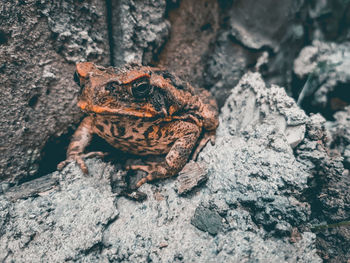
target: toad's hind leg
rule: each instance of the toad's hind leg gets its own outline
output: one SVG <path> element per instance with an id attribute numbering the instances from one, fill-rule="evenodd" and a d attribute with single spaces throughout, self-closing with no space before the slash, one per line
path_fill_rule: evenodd
<path id="1" fill-rule="evenodd" d="M 129 168 L 133 169 L 133 168 L 142 170 L 148 173 L 148 175 L 137 182 L 136 187 L 140 187 L 141 185 L 145 183 L 153 180 L 165 178 L 173 176 L 179 172 L 183 168 L 187 161 L 199 136 L 200 131 L 198 127 L 194 125 L 193 132 L 189 133 L 178 139 L 175 142 L 166 156 L 164 161 L 162 161 L 156 164 L 154 163 L 144 166 L 132 166 Z"/>
<path id="2" fill-rule="evenodd" d="M 84 154 L 85 147 L 90 143 L 92 136 L 92 121 L 90 117 L 86 117 L 81 123 L 75 132 L 70 143 L 68 147 L 67 154 L 67 159 L 58 164 L 57 169 L 61 170 L 70 162 L 74 161 L 78 164 L 82 171 L 86 174 L 88 173 L 88 169 L 85 163 L 84 158 L 96 156 L 104 156 L 105 154 L 101 152 L 92 152 Z"/>

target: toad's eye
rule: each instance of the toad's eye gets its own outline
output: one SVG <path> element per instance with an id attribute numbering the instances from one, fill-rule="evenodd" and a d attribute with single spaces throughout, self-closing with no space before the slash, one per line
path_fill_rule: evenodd
<path id="1" fill-rule="evenodd" d="M 132 84 L 132 94 L 135 98 L 140 99 L 147 97 L 152 91 L 152 87 L 149 83 L 148 80 L 144 80 Z"/>

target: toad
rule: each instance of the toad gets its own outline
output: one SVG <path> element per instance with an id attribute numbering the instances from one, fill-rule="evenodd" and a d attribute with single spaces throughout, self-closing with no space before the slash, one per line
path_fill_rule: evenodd
<path id="1" fill-rule="evenodd" d="M 84 161 L 85 158 L 93 156 L 104 156 L 104 152 L 96 152 L 84 153 L 85 148 L 89 145 L 93 134 L 96 134 L 121 151 L 141 156 L 155 155 L 165 157 L 158 161 L 152 161 L 142 165 L 130 165 L 126 168 L 130 170 L 141 170 L 146 172 L 146 176 L 136 182 L 136 188 L 147 182 L 176 175 L 184 166 L 190 157 L 195 160 L 200 151 L 209 140 L 214 145 L 215 137 L 215 131 L 218 125 L 218 108 L 216 102 L 207 90 L 193 87 L 162 68 L 158 68 L 134 64 L 130 64 L 118 69 L 110 67 L 106 68 L 90 62 L 77 63 L 74 78 L 81 89 L 77 105 L 87 114 L 75 132 L 67 150 L 67 159 L 58 165 L 58 169 L 62 169 L 68 162 L 75 161 L 84 173 L 88 174 L 88 169 Z"/>

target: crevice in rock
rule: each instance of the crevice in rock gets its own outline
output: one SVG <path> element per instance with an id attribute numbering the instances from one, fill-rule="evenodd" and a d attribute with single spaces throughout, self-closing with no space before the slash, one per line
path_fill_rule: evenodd
<path id="1" fill-rule="evenodd" d="M 1 30 L 0 31 L 0 45 L 4 45 L 7 44 L 8 40 L 8 37 L 5 31 Z"/>
<path id="2" fill-rule="evenodd" d="M 104 244 L 100 241 L 101 242 L 98 242 L 88 249 L 87 249 L 83 251 L 81 251 L 82 256 L 86 256 L 93 253 L 101 254 L 101 253 L 104 248 Z"/>
<path id="3" fill-rule="evenodd" d="M 32 108 L 35 108 L 36 104 L 37 105 L 39 97 L 40 97 L 40 94 L 36 94 L 34 95 L 30 98 L 28 102 L 28 106 Z"/>
<path id="4" fill-rule="evenodd" d="M 74 132 L 73 128 L 69 128 L 67 132 L 58 137 L 52 136 L 47 142 L 43 148 L 40 155 L 42 157 L 38 163 L 38 171 L 32 176 L 28 176 L 18 181 L 18 185 L 22 184 L 24 183 L 38 178 L 53 172 L 57 170 L 57 164 L 61 161 L 65 160 L 67 148 L 69 144 L 71 138 Z"/>
<path id="5" fill-rule="evenodd" d="M 334 87 L 333 91 L 329 92 L 327 95 L 327 101 L 322 105 L 319 104 L 315 105 L 315 97 L 318 95 L 314 94 L 319 90 L 316 90 L 302 101 L 301 105 L 299 105 L 307 114 L 314 113 L 320 113 L 326 120 L 334 121 L 333 115 L 338 111 L 342 110 L 348 105 L 350 105 L 350 92 L 348 88 L 349 84 L 347 83 L 340 83 Z M 293 84 L 302 86 L 301 87 L 305 84 L 307 80 L 301 80 L 295 79 Z M 297 99 L 299 93 L 294 93 L 294 98 Z M 299 89 L 295 85 L 294 92 Z"/>
<path id="6" fill-rule="evenodd" d="M 113 8 L 112 4 L 112 0 L 106 0 L 106 19 L 108 35 L 109 48 L 110 60 L 110 65 L 113 66 L 115 65 L 114 60 L 114 46 L 115 48 L 113 37 L 113 33 L 112 12 Z"/>

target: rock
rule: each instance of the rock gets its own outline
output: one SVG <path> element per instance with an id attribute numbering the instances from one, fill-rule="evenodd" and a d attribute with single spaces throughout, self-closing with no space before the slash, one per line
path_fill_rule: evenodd
<path id="1" fill-rule="evenodd" d="M 326 260 L 330 260 L 330 262 L 345 262 L 349 257 L 350 236 L 347 226 L 342 226 L 341 222 L 347 221 L 350 216 L 350 178 L 342 164 L 342 158 L 339 156 L 333 156 L 329 154 L 329 150 L 326 145 L 327 141 L 327 131 L 325 125 L 326 121 L 321 115 L 317 114 L 310 117 L 306 128 L 307 132 L 304 140 L 295 150 L 298 162 L 303 163 L 306 172 L 312 175 L 309 183 L 310 187 L 304 196 L 309 200 L 313 213 L 311 218 L 312 226 L 317 235 L 316 244 L 321 256 Z M 317 228 L 320 225 L 326 225 L 325 227 Z"/>
<path id="2" fill-rule="evenodd" d="M 211 46 L 214 42 L 219 28 L 219 6 L 218 1 L 214 0 L 199 1 L 195 0 L 187 0 L 185 1 L 179 1 L 179 4 L 168 4 L 167 13 L 168 11 L 168 19 L 171 24 L 171 29 L 168 42 L 166 42 L 159 55 L 159 61 L 155 61 L 158 65 L 166 67 L 169 71 L 173 72 L 182 79 L 200 87 L 207 87 L 209 86 L 204 77 L 207 56 L 212 52 Z"/>
<path id="3" fill-rule="evenodd" d="M 84 260 L 87 254 L 97 251 L 101 248 L 104 230 L 117 218 L 118 212 L 115 207 L 108 178 L 113 171 L 112 167 L 96 159 L 93 163 L 88 159 L 88 167 L 95 172 L 91 178 L 82 174 L 79 167 L 72 164 L 67 167 L 64 172 L 60 173 L 55 172 L 53 176 L 60 177 L 60 191 L 54 191 L 44 196 L 22 200 L 12 203 L 3 196 L 0 196 L 0 227 L 1 231 L 0 256 L 0 261 L 17 261 L 50 262 L 77 261 Z"/>
<path id="4" fill-rule="evenodd" d="M 66 260 L 137 262 L 192 262 L 238 262 L 244 260 L 262 262 L 321 262 L 315 251 L 315 234 L 302 229 L 307 224 L 311 213 L 310 207 L 301 196 L 308 188 L 307 181 L 313 177 L 312 168 L 309 164 L 314 160 L 306 155 L 296 158 L 286 133 L 288 127 L 305 126 L 305 136 L 316 134 L 321 127 L 309 125 L 310 120 L 286 94 L 284 90 L 276 86 L 267 87 L 258 73 L 247 73 L 233 90 L 221 112 L 216 144 L 206 146 L 197 158 L 208 167 L 208 182 L 191 195 L 179 196 L 175 189 L 176 182 L 173 178 L 142 185 L 139 189 L 149 197 L 142 203 L 120 197 L 114 200 L 108 180 L 116 171 L 114 167 L 97 159 L 87 160 L 91 177 L 83 177 L 76 165 L 72 164 L 56 175 L 60 177 L 61 192 L 55 191 L 46 196 L 41 196 L 11 203 L 0 196 L 1 215 L 0 228 L 1 260 L 20 261 L 29 258 L 36 260 L 56 262 Z M 290 243 L 290 238 L 295 236 L 295 228 L 299 228 L 298 238 Z M 302 149 L 306 136 L 296 148 L 305 153 Z M 113 200 L 119 211 L 112 206 Z"/>
<path id="5" fill-rule="evenodd" d="M 222 219 L 218 213 L 207 208 L 200 206 L 196 208 L 193 218 L 191 220 L 191 224 L 192 224 L 199 229 L 203 231 L 207 232 L 212 235 L 215 235 L 221 230 L 222 226 Z"/>
<path id="6" fill-rule="evenodd" d="M 304 1 L 287 1 L 283 3 L 277 3 L 272 0 L 267 0 L 257 3 L 251 0 L 245 1 L 240 0 L 233 3 L 231 8 L 227 9 L 231 35 L 246 47 L 257 50 L 267 47 L 271 48 L 276 52 L 279 50 L 281 42 L 286 35 L 286 32 L 290 30 L 290 25 L 289 21 L 295 20 L 295 15 L 301 7 Z M 267 19 L 265 18 L 273 16 L 273 19 Z"/>
<path id="7" fill-rule="evenodd" d="M 342 44 L 330 43 L 314 41 L 312 45 L 303 48 L 298 57 L 294 62 L 294 73 L 301 79 L 307 79 L 300 93 L 298 100 L 298 104 L 304 106 L 308 111 L 315 112 L 321 112 L 325 117 L 330 118 L 335 111 L 343 108 L 350 103 L 350 98 L 348 90 L 348 86 L 350 82 L 350 75 L 349 71 L 350 63 L 350 43 L 346 42 Z"/>
<path id="8" fill-rule="evenodd" d="M 26 180 L 37 172 L 42 150 L 50 137 L 58 136 L 67 131 L 67 127 L 73 123 L 77 123 L 82 115 L 76 106 L 76 97 L 80 88 L 73 82 L 74 62 L 81 60 L 91 60 L 101 64 L 109 64 L 109 47 L 107 41 L 107 30 L 104 1 L 92 0 L 82 2 L 74 1 L 46 1 L 42 0 L 14 1 L 6 1 L 1 2 L 0 31 L 0 109 L 1 113 L 0 142 L 1 147 L 0 170 L 0 181 L 7 180 L 17 181 Z"/>
<path id="9" fill-rule="evenodd" d="M 329 121 L 326 123 L 326 127 L 330 135 L 329 141 L 327 143 L 328 147 L 333 150 L 337 151 L 339 155 L 343 156 L 344 159 L 343 163 L 345 168 L 350 169 L 350 106 L 347 106 L 343 111 L 339 111 L 334 114 L 335 121 Z"/>
<path id="10" fill-rule="evenodd" d="M 233 86 L 235 86 L 246 71 L 248 64 L 254 64 L 260 54 L 251 54 L 251 52 L 243 47 L 231 41 L 229 32 L 220 32 L 215 42 L 215 47 L 212 53 L 208 54 L 209 58 L 208 57 L 204 76 L 205 82 L 205 86 L 211 88 L 211 91 L 218 101 L 219 107 L 223 106 Z"/>
<path id="11" fill-rule="evenodd" d="M 285 86 L 288 91 L 291 91 L 292 70 L 291 66 L 293 62 L 303 45 L 305 32 L 300 20 L 302 13 L 304 1 L 291 1 L 278 2 L 271 0 L 267 0 L 258 2 L 251 0 L 239 0 L 237 1 L 220 1 L 220 16 L 222 25 L 220 29 L 212 51 L 208 55 L 206 70 L 204 75 L 205 83 L 211 90 L 218 99 L 220 107 L 223 105 L 228 93 L 234 85 L 236 85 L 245 72 L 253 68 L 256 63 L 260 64 L 262 55 L 265 61 L 263 66 L 257 65 L 267 81 L 271 83 Z"/>
<path id="12" fill-rule="evenodd" d="M 350 30 L 350 4 L 348 1 L 338 0 L 319 0 L 317 1 L 313 0 L 308 2 L 308 8 L 307 8 L 311 30 L 309 29 L 313 34 L 313 39 L 332 40 L 332 41 L 336 40 L 341 41 L 345 39 L 350 39 L 349 28 Z"/>
<path id="13" fill-rule="evenodd" d="M 138 0 L 134 1 L 128 0 L 111 0 L 111 12 L 111 30 L 113 45 L 112 44 L 113 60 L 113 64 L 117 67 L 129 62 L 133 62 L 142 63 L 146 65 L 152 62 L 152 61 L 159 52 L 169 34 L 170 26 L 169 22 L 165 18 L 166 6 L 166 2 L 153 0 L 143 1 Z"/>
<path id="14" fill-rule="evenodd" d="M 186 164 L 184 168 L 180 171 L 178 176 L 177 177 L 177 181 L 175 187 L 175 188 L 179 195 L 185 194 L 189 192 L 194 188 L 200 185 L 208 179 L 208 173 L 205 168 L 204 165 L 197 162 L 190 161 L 190 162 Z"/>
<path id="15" fill-rule="evenodd" d="M 47 194 L 51 191 L 52 191 L 57 187 L 58 183 L 58 178 L 54 177 L 53 174 L 49 174 L 35 179 L 10 188 L 5 190 L 6 198 L 12 201 L 16 201 L 16 200 L 30 197 L 34 197 L 39 195 L 43 195 Z"/>

